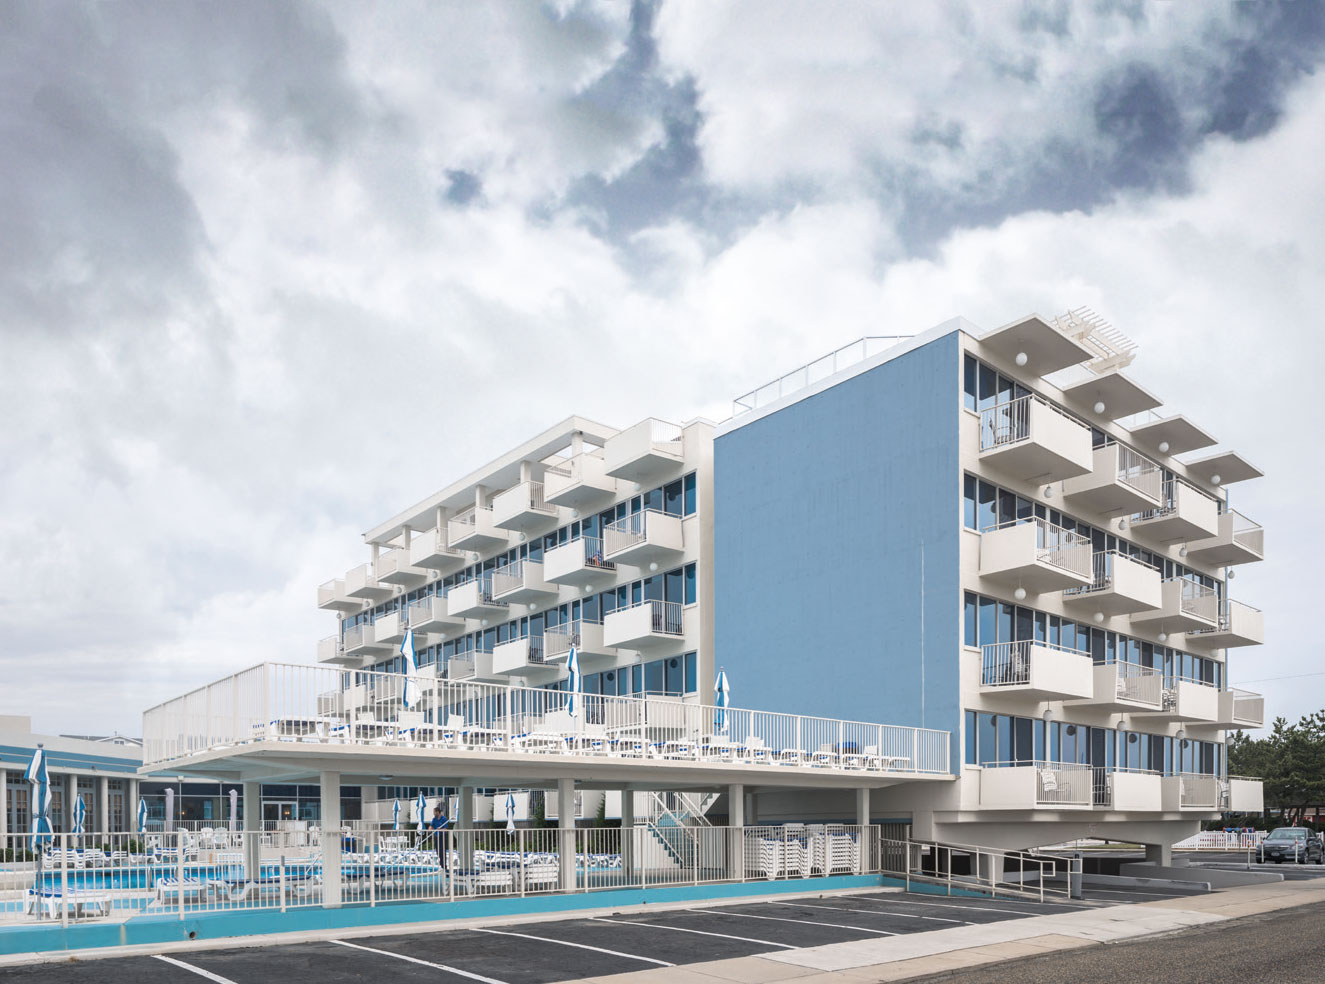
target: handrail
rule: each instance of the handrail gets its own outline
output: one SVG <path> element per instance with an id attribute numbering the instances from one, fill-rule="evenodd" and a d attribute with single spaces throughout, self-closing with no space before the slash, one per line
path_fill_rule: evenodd
<path id="1" fill-rule="evenodd" d="M 754 410 L 807 387 L 912 337 L 908 335 L 889 336 L 864 336 L 734 399 L 732 417 Z"/>
<path id="2" fill-rule="evenodd" d="M 980 532 L 989 533 L 1032 523 L 1036 525 L 1036 560 L 1084 576 L 1090 576 L 1092 544 L 1090 537 L 1054 524 L 1042 517 L 1026 516 L 984 527 Z"/>
<path id="3" fill-rule="evenodd" d="M 1031 403 L 1041 405 L 1079 427 L 1086 428 L 1084 422 L 1034 393 L 981 409 L 980 452 L 1017 443 L 1031 438 Z"/>
<path id="4" fill-rule="evenodd" d="M 1089 652 L 1069 648 L 1056 644 L 1031 640 L 1016 640 L 1012 641 L 987 644 L 981 647 L 981 687 L 992 687 L 1026 685 L 1030 682 L 1031 663 L 1029 653 L 1030 647 L 1036 646 L 1075 656 L 1090 658 Z"/>
<path id="5" fill-rule="evenodd" d="M 1163 479 L 1163 470 L 1156 462 L 1123 444 L 1116 444 L 1118 451 L 1118 462 L 1117 480 L 1144 495 L 1157 500 L 1161 498 Z"/>

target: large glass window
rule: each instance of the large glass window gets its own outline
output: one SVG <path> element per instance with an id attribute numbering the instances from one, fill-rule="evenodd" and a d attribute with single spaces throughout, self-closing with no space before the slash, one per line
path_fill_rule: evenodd
<path id="1" fill-rule="evenodd" d="M 684 478 L 684 515 L 688 516 L 696 513 L 697 487 L 696 476 L 692 473 Z"/>

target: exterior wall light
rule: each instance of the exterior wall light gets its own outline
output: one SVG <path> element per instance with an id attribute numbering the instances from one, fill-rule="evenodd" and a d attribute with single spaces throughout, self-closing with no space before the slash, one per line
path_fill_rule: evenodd
<path id="1" fill-rule="evenodd" d="M 1163 440 L 1158 446 L 1158 450 L 1162 453 L 1168 453 L 1170 446 L 1169 442 Z"/>
<path id="2" fill-rule="evenodd" d="M 1162 643 L 1166 642 L 1168 637 L 1166 632 L 1161 630 L 1158 634 L 1157 637 L 1158 642 Z"/>
<path id="3" fill-rule="evenodd" d="M 1054 495 L 1054 490 L 1052 485 L 1048 485 L 1044 487 L 1043 493 L 1043 497 L 1047 499 L 1052 499 Z"/>
<path id="4" fill-rule="evenodd" d="M 1102 401 L 1097 401 L 1094 405 L 1094 412 L 1097 414 L 1103 414 L 1106 408 L 1106 404 Z"/>
<path id="5" fill-rule="evenodd" d="M 1105 617 L 1103 612 L 1096 612 L 1093 617 L 1095 622 L 1098 624 L 1104 621 Z"/>
<path id="6" fill-rule="evenodd" d="M 1221 477 L 1218 473 L 1211 476 L 1211 485 L 1217 486 L 1221 484 Z"/>
<path id="7" fill-rule="evenodd" d="M 1026 592 L 1024 588 L 1019 587 L 1014 590 L 1014 598 L 1019 601 L 1024 600 L 1026 596 Z"/>
<path id="8" fill-rule="evenodd" d="M 1018 352 L 1015 357 L 1015 362 L 1017 366 L 1022 367 L 1026 366 L 1028 362 L 1028 355 L 1024 352 Z"/>

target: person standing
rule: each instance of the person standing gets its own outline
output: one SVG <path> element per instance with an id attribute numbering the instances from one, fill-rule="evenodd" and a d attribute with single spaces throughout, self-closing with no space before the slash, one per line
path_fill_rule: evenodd
<path id="1" fill-rule="evenodd" d="M 445 832 L 449 822 L 442 809 L 442 805 L 438 804 L 434 808 L 432 817 L 428 824 L 430 835 L 435 842 L 440 864 L 445 873 L 449 870 L 449 852 L 447 848 L 447 837 Z"/>

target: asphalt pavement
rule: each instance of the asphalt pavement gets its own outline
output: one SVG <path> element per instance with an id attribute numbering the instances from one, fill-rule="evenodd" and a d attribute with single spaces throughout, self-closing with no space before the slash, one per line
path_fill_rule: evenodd
<path id="1" fill-rule="evenodd" d="M 1318 903 L 1153 938 L 1034 957 L 964 972 L 948 973 L 920 980 L 944 979 L 959 984 L 1005 984 L 1012 979 L 1021 984 L 1197 984 L 1318 984 L 1325 979 L 1325 903 Z"/>

